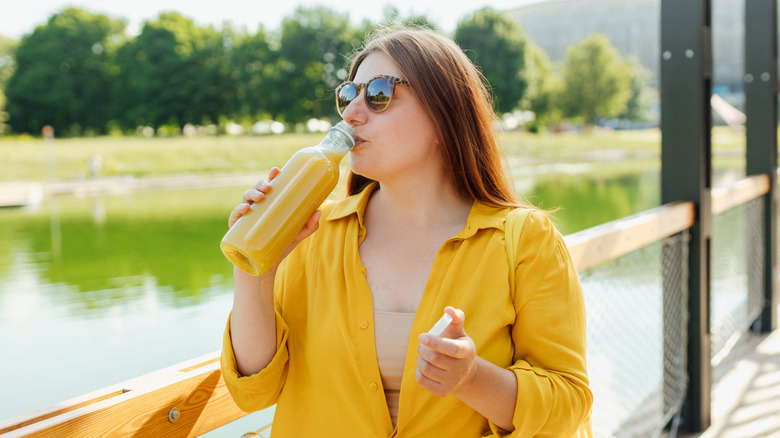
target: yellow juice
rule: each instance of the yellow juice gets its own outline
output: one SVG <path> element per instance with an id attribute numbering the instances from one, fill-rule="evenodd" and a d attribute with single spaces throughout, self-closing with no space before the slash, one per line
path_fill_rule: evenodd
<path id="1" fill-rule="evenodd" d="M 273 266 L 316 209 L 320 206 L 337 185 L 339 178 L 339 163 L 349 150 L 324 150 L 319 147 L 309 147 L 296 152 L 281 170 L 279 174 L 270 184 L 272 188 L 261 201 L 251 205 L 250 211 L 241 217 L 226 234 L 220 244 L 223 253 L 235 266 L 252 275 L 261 275 Z"/>

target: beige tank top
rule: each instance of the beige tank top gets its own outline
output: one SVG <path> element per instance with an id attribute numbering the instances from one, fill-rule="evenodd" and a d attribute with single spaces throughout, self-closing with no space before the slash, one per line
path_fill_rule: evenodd
<path id="1" fill-rule="evenodd" d="M 378 364 L 386 399 L 393 425 L 396 426 L 397 421 L 401 384 L 405 359 L 415 314 L 408 313 L 380 312 L 374 311 L 375 340 Z"/>

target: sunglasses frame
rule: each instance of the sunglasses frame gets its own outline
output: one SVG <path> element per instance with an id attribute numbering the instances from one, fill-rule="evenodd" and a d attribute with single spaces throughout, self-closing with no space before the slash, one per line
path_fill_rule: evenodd
<path id="1" fill-rule="evenodd" d="M 339 93 L 345 86 L 350 85 L 356 87 L 356 93 L 355 97 L 347 103 L 344 109 L 352 102 L 360 96 L 362 89 L 366 89 L 363 94 L 366 105 L 372 112 L 377 113 L 384 112 L 389 107 L 393 97 L 396 84 L 397 85 L 411 85 L 407 80 L 388 75 L 378 75 L 373 77 L 364 83 L 358 83 L 351 81 L 346 81 L 339 85 L 335 90 L 337 111 L 341 116 L 343 112 L 339 107 Z M 381 109 L 376 108 L 375 104 L 370 99 L 368 95 L 368 87 L 373 81 L 379 79 L 383 79 L 387 80 L 391 87 L 389 97 L 385 106 Z"/>

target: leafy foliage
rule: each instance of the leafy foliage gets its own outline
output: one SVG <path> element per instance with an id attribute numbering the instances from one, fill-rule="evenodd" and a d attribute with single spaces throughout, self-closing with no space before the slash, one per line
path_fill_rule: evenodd
<path id="1" fill-rule="evenodd" d="M 652 72 L 641 64 L 639 60 L 634 56 L 628 56 L 627 61 L 631 69 L 631 76 L 629 86 L 630 94 L 626 104 L 626 108 L 620 117 L 632 121 L 645 121 L 651 118 L 649 110 L 657 96 L 654 90 L 650 85 L 652 78 Z"/>
<path id="2" fill-rule="evenodd" d="M 546 125 L 557 122 L 563 117 L 560 108 L 560 101 L 563 94 L 564 82 L 558 71 L 554 67 L 546 53 L 540 48 L 533 44 L 529 44 L 527 52 L 527 64 L 526 68 L 528 87 L 521 106 L 535 113 L 535 119 L 528 124 L 531 131 L 537 132 L 543 129 Z"/>
<path id="3" fill-rule="evenodd" d="M 350 25 L 348 15 L 337 13 L 324 7 L 298 8 L 293 15 L 283 21 L 279 57 L 284 60 L 280 66 L 284 74 L 273 78 L 277 90 L 285 90 L 275 99 L 271 100 L 276 103 L 273 113 L 283 120 L 292 123 L 302 122 L 310 117 L 325 118 L 334 116 L 333 93 L 338 84 L 345 80 L 347 73 L 342 67 L 344 63 L 344 56 L 354 51 L 353 40 L 357 43 L 360 39 Z"/>
<path id="4" fill-rule="evenodd" d="M 15 68 L 15 64 L 13 54 L 16 49 L 18 42 L 10 38 L 0 35 L 0 136 L 10 132 L 10 126 L 6 124 L 9 117 L 8 113 L 5 111 L 6 99 L 4 91 L 6 85 Z"/>
<path id="5" fill-rule="evenodd" d="M 333 91 L 347 76 L 345 59 L 359 47 L 374 25 L 366 20 L 357 27 L 350 25 L 349 16 L 320 6 L 299 8 L 283 20 L 279 30 L 267 32 L 261 27 L 253 34 L 226 24 L 220 29 L 197 26 L 192 20 L 172 11 L 145 22 L 139 35 L 128 38 L 123 21 L 73 8 L 65 8 L 18 42 L 0 37 L 0 87 L 7 95 L 0 94 L 0 135 L 8 131 L 38 134 L 44 125 L 52 125 L 59 137 L 125 132 L 179 133 L 185 125 L 217 125 L 223 130 L 230 120 L 247 126 L 259 120 L 272 119 L 298 127 L 311 118 L 336 120 Z M 495 109 L 500 115 L 521 108 L 537 114 L 529 129 L 537 130 L 568 117 L 591 123 L 602 117 L 642 118 L 647 107 L 649 72 L 636 63 L 623 61 L 605 37 L 598 34 L 569 51 L 562 68 L 552 63 L 541 49 L 531 44 L 517 24 L 502 13 L 488 8 L 476 11 L 458 24 L 454 37 L 469 57 L 478 65 L 493 92 Z M 381 25 L 401 23 L 437 29 L 425 16 L 402 17 L 397 8 L 387 5 Z"/>
<path id="6" fill-rule="evenodd" d="M 160 15 L 157 21 L 145 23 L 140 35 L 123 46 L 118 52 L 112 72 L 115 78 L 112 92 L 113 114 L 127 130 L 142 125 L 158 126 L 167 124 L 180 125 L 216 120 L 220 115 L 228 114 L 230 102 L 234 100 L 235 92 L 230 76 L 229 56 L 223 43 L 223 35 L 210 28 L 198 28 L 192 20 L 175 13 L 165 13 Z"/>
<path id="7" fill-rule="evenodd" d="M 105 125 L 104 109 L 108 107 L 108 60 L 111 37 L 123 32 L 125 25 L 122 21 L 111 19 L 104 15 L 94 15 L 79 9 L 69 8 L 51 17 L 46 25 L 37 27 L 33 33 L 22 39 L 16 52 L 16 69 L 6 85 L 7 107 L 11 115 L 10 124 L 15 132 L 40 132 L 44 125 L 51 125 L 57 131 L 79 134 L 90 129 L 100 133 Z"/>
<path id="8" fill-rule="evenodd" d="M 461 22 L 456 29 L 454 37 L 473 62 L 480 67 L 486 79 L 493 88 L 495 110 L 499 113 L 513 111 L 524 96 L 527 85 L 524 75 L 525 71 L 525 54 L 527 45 L 525 35 L 517 23 L 506 16 L 490 8 L 486 8 L 478 11 Z"/>
<path id="9" fill-rule="evenodd" d="M 631 65 L 622 60 L 617 50 L 603 34 L 597 33 L 586 39 L 577 45 L 567 50 L 563 72 L 565 91 L 561 102 L 566 116 L 574 118 L 581 118 L 587 125 L 591 125 L 601 118 L 616 117 L 625 111 L 630 92 L 629 86 L 632 72 Z"/>

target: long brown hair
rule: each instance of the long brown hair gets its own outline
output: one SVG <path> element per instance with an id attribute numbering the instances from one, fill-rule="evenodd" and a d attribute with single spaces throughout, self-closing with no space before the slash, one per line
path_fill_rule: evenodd
<path id="1" fill-rule="evenodd" d="M 412 27 L 389 26 L 375 31 L 360 51 L 355 54 L 351 61 L 349 80 L 353 80 L 361 63 L 372 53 L 379 52 L 393 60 L 413 88 L 423 107 L 437 128 L 444 159 L 454 185 L 463 196 L 494 206 L 515 207 L 522 205 L 505 174 L 502 164 L 504 156 L 493 127 L 496 118 L 492 108 L 492 99 L 481 74 L 455 42 L 428 29 Z M 359 192 L 373 181 L 350 171 L 347 176 L 347 193 L 351 195 Z"/>

